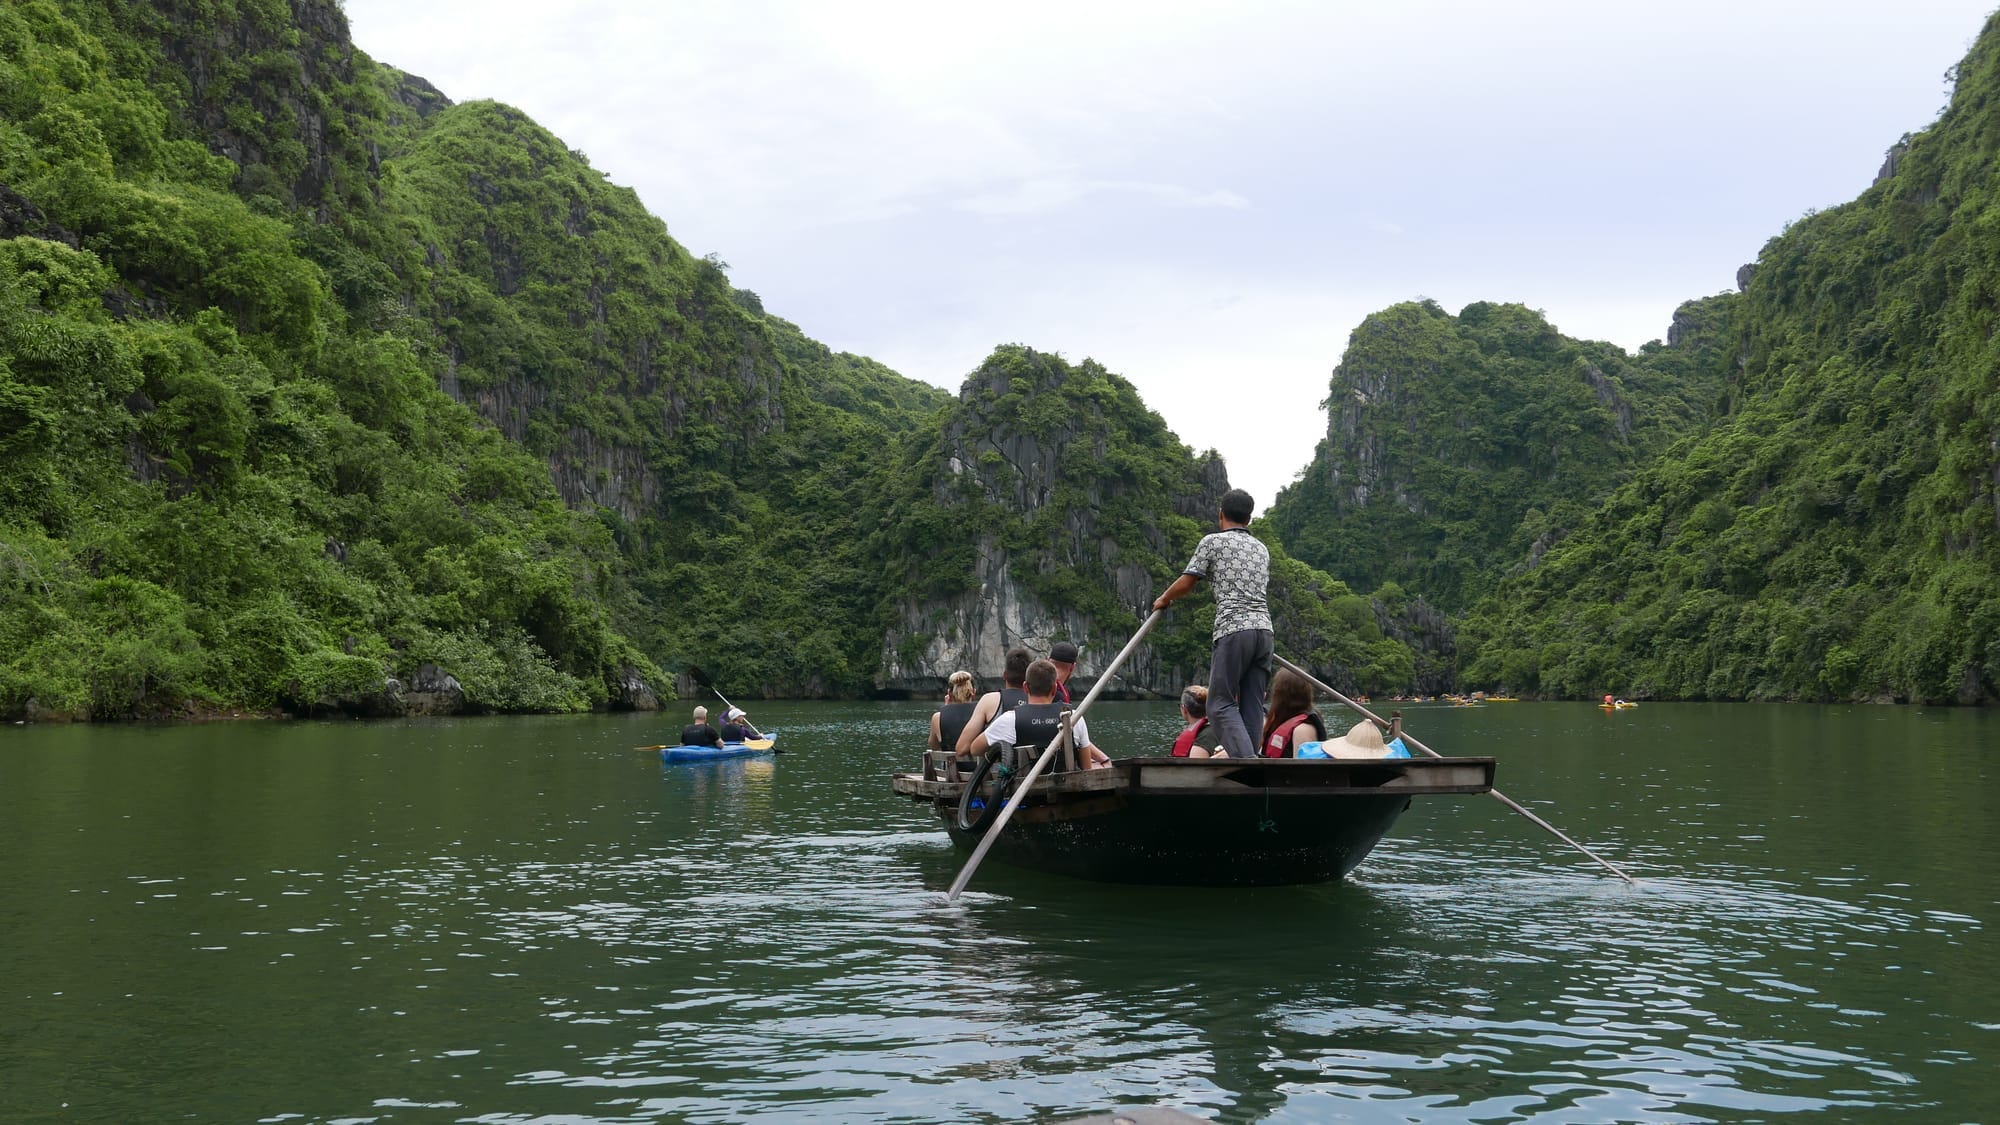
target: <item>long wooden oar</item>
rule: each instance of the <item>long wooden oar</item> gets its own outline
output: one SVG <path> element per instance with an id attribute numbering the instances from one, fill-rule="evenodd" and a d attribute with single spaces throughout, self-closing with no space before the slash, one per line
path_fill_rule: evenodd
<path id="1" fill-rule="evenodd" d="M 1062 735 L 1053 741 L 1022 780 L 951 886 L 948 895 L 948 901 L 955 901 L 1023 799 L 1041 775 L 1055 754 L 1071 740 L 1073 724 L 1109 684 L 1113 676 L 1163 614 L 1164 610 L 1154 610 L 1114 659 L 1099 675 L 1092 688 L 1070 714 L 1071 723 L 1065 723 Z"/>
<path id="2" fill-rule="evenodd" d="M 1496 789 L 1488 789 L 1489 795 L 1584 854 L 1628 883 L 1636 885 L 1632 877 L 1615 865 L 1597 855 L 1518 803 L 1506 797 Z M 1320 680 L 1307 670 L 1274 653 L 1274 662 L 1306 679 L 1316 687 L 1384 728 L 1389 725 L 1364 707 Z M 1404 730 L 1400 736 L 1407 744 L 1434 758 L 1444 757 L 1423 744 Z"/>

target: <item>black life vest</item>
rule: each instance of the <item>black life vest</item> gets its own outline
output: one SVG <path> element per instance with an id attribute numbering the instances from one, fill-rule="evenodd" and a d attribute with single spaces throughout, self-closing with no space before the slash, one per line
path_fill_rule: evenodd
<path id="1" fill-rule="evenodd" d="M 999 699 L 995 716 L 1009 712 L 1028 702 L 1028 697 L 1023 689 L 1011 687 L 1004 687 L 999 693 Z"/>
<path id="2" fill-rule="evenodd" d="M 1016 734 L 1015 741 L 1016 746 L 1032 746 L 1045 749 L 1055 741 L 1062 729 L 1061 714 L 1070 709 L 1059 701 L 1045 704 L 1024 703 L 1014 709 Z"/>
<path id="3" fill-rule="evenodd" d="M 681 733 L 681 745 L 696 746 L 720 746 L 722 741 L 717 731 L 707 723 L 686 725 Z"/>
<path id="4" fill-rule="evenodd" d="M 962 703 L 948 703 L 942 706 L 939 712 L 939 723 L 940 745 L 947 750 L 954 749 L 957 745 L 959 737 L 968 723 L 977 705 L 971 701 Z"/>

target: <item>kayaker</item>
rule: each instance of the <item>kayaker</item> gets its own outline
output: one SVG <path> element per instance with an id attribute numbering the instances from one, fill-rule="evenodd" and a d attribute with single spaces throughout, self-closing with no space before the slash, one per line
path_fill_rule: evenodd
<path id="1" fill-rule="evenodd" d="M 692 714 L 693 722 L 682 730 L 679 744 L 687 746 L 706 746 L 719 747 L 724 743 L 720 733 L 708 723 L 708 709 L 704 706 L 696 706 Z"/>
<path id="2" fill-rule="evenodd" d="M 976 708 L 976 686 L 970 671 L 958 670 L 950 676 L 943 707 L 932 713 L 928 746 L 933 752 L 949 746 L 955 749 L 958 741 Z"/>
<path id="3" fill-rule="evenodd" d="M 1241 488 L 1225 493 L 1218 514 L 1219 531 L 1203 537 L 1183 573 L 1153 603 L 1154 610 L 1164 610 L 1206 577 L 1214 592 L 1216 606 L 1208 703 L 1209 716 L 1227 753 L 1234 758 L 1258 756 L 1257 736 L 1265 723 L 1265 696 L 1273 647 L 1272 623 L 1266 598 L 1269 578 L 1269 550 L 1247 530 L 1254 508 L 1254 499 Z"/>
<path id="4" fill-rule="evenodd" d="M 1029 665 L 1025 679 L 1027 702 L 998 716 L 987 728 L 972 739 L 967 756 L 975 758 L 987 752 L 990 746 L 1022 745 L 1046 748 L 1059 736 L 1062 726 L 1061 715 L 1071 709 L 1055 699 L 1055 668 L 1051 661 L 1043 659 Z M 1101 768 L 1111 764 L 1107 755 L 1091 743 L 1085 721 L 1079 717 L 1072 725 L 1077 761 L 1081 768 Z"/>
<path id="5" fill-rule="evenodd" d="M 724 743 L 740 743 L 764 737 L 749 721 L 746 712 L 739 708 L 732 707 L 727 713 L 720 733 Z"/>
<path id="6" fill-rule="evenodd" d="M 979 699 L 972 714 L 952 747 L 955 753 L 965 756 L 974 737 L 986 728 L 997 715 L 1005 711 L 1011 711 L 1028 699 L 1023 687 L 1027 670 L 1033 661 L 1032 655 L 1024 648 L 1016 647 L 1006 654 L 1003 670 L 1003 689 L 987 693 Z"/>
<path id="7" fill-rule="evenodd" d="M 1068 641 L 1058 641 L 1051 647 L 1049 659 L 1054 665 L 1056 670 L 1056 700 L 1067 705 L 1072 702 L 1067 686 L 1067 682 L 1074 672 L 1079 653 L 1078 645 Z"/>
<path id="8" fill-rule="evenodd" d="M 1171 752 L 1172 757 L 1203 759 L 1212 756 L 1211 750 L 1199 745 L 1208 726 L 1206 705 L 1207 689 L 1204 685 L 1188 685 L 1180 696 L 1181 713 L 1186 727 L 1177 738 Z"/>
<path id="9" fill-rule="evenodd" d="M 1270 709 L 1263 731 L 1261 754 L 1266 758 L 1295 758 L 1297 749 L 1303 743 L 1324 740 L 1327 728 L 1325 720 L 1312 706 L 1312 687 L 1305 679 L 1287 669 L 1280 669 L 1272 681 L 1270 695 Z"/>

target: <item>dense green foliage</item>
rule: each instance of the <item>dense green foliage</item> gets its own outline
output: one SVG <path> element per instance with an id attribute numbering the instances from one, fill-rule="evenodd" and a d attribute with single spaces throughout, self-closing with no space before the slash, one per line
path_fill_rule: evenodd
<path id="1" fill-rule="evenodd" d="M 1556 694 L 1769 699 L 1889 699 L 1977 702 L 2000 698 L 2000 319 L 2000 24 L 1990 22 L 1959 70 L 1957 91 L 1938 123 L 1902 144 L 1892 172 L 1853 203 L 1804 218 L 1768 244 L 1718 335 L 1729 344 L 1710 360 L 1727 382 L 1727 415 L 1651 463 L 1568 538 L 1477 610 L 1467 634 L 1471 679 Z"/>
<path id="2" fill-rule="evenodd" d="M 332 3 L 66 4 L 38 1 L 0 7 L 0 713 L 147 714 L 202 707 L 307 708 L 362 699 L 428 661 L 456 673 L 475 707 L 560 711 L 613 701 L 629 669 L 660 683 L 656 663 L 710 662 L 742 683 L 847 691 L 867 682 L 880 581 L 858 551 L 882 446 L 943 403 L 943 394 L 813 344 L 672 241 L 659 221 L 516 112 L 486 104 L 457 107 L 354 51 Z"/>
<path id="3" fill-rule="evenodd" d="M 139 78 L 156 60 L 139 40 L 95 37 L 52 4 L 0 8 L 0 174 L 16 221 L 0 247 L 0 712 L 157 713 L 187 705 L 306 708 L 379 690 L 386 673 L 450 658 L 476 706 L 567 710 L 605 699 L 618 668 L 649 663 L 606 623 L 614 547 L 598 521 L 564 509 L 541 468 L 436 390 L 412 343 L 352 317 L 307 249 L 315 233 L 258 191 L 276 181 L 250 176 L 180 130 L 175 105 Z"/>
<path id="4" fill-rule="evenodd" d="M 1190 452 L 1117 374 L 1018 346 L 1002 347 L 951 397 L 810 341 L 546 131 L 505 105 L 460 104 L 354 50 L 335 0 L 21 0 L 0 7 L 0 714 L 148 715 L 221 708 L 370 710 L 388 680 L 433 664 L 454 673 L 479 709 L 560 710 L 627 703 L 632 681 L 682 675 L 741 694 L 850 695 L 936 673 L 910 665 L 1003 557 L 1007 579 L 1065 634 L 1123 635 L 1187 558 L 1227 483 L 1219 458 Z M 1941 120 L 1900 146 L 1891 173 L 1852 204 L 1805 218 L 1766 246 L 1743 291 L 1684 304 L 1668 342 L 1636 353 L 1561 336 L 1538 314 L 1515 305 L 1395 305 L 1357 328 L 1330 389 L 1328 438 L 1255 530 L 1274 548 L 1272 599 L 1281 651 L 1366 691 L 1476 685 L 1555 695 L 1987 701 L 2000 695 L 2000 344 L 2000 238 L 1988 213 L 2000 184 L 2000 31 L 1987 27 Z M 1176 609 L 1147 658 L 1159 683 L 1199 677 L 1212 609 L 1202 595 Z"/>
<path id="5" fill-rule="evenodd" d="M 1564 338 L 1540 314 L 1517 305 L 1471 304 L 1455 318 L 1430 301 L 1404 303 L 1371 315 L 1353 334 L 1328 394 L 1329 432 L 1298 481 L 1279 494 L 1269 516 L 1293 554 L 1364 589 L 1399 583 L 1449 611 L 1466 608 L 1541 541 L 1578 523 L 1631 467 L 1700 420 L 1721 384 L 1675 348 L 1630 357 L 1614 345 Z M 1682 320 L 1715 315 L 1711 303 L 1682 309 Z"/>
<path id="6" fill-rule="evenodd" d="M 731 286 L 722 265 L 687 254 L 629 190 L 612 186 L 545 131 L 504 105 L 474 103 L 441 109 L 405 132 L 385 163 L 385 200 L 428 262 L 415 300 L 448 383 L 514 438 L 545 459 L 570 504 L 598 504 L 630 557 L 634 611 L 620 620 L 642 646 L 738 692 L 847 695 L 869 687 L 879 650 L 873 615 L 883 591 L 881 568 L 863 550 L 883 510 L 884 448 L 935 413 L 947 396 L 856 356 L 832 354 Z"/>

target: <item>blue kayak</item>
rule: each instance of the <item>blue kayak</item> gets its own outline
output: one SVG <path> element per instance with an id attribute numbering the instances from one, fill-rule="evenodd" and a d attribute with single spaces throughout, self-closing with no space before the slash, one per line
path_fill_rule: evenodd
<path id="1" fill-rule="evenodd" d="M 763 739 L 740 743 L 727 743 L 720 747 L 679 745 L 662 748 L 659 752 L 664 764 L 688 764 L 774 755 L 776 732 L 771 732 Z"/>

